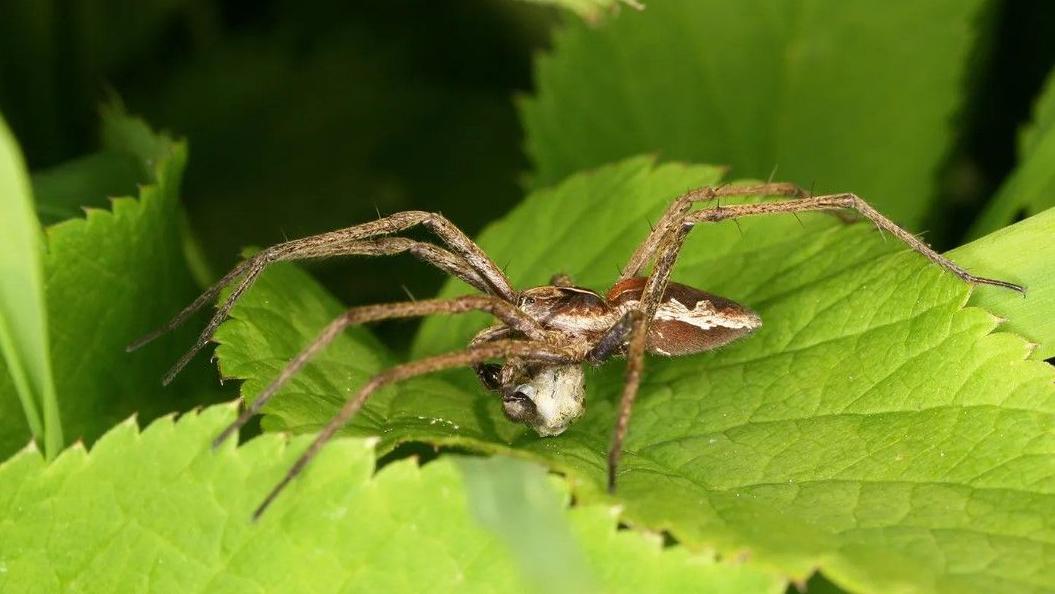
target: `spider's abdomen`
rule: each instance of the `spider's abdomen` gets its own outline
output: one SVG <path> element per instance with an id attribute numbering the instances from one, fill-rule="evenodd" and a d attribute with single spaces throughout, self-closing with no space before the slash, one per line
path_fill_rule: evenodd
<path id="1" fill-rule="evenodd" d="M 754 311 L 734 301 L 674 282 L 669 282 L 655 316 L 649 325 L 648 348 L 650 352 L 670 356 L 686 355 L 710 350 L 728 343 L 747 334 L 761 326 L 761 319 Z M 626 309 L 639 305 L 646 278 L 636 277 L 619 282 L 608 291 L 607 298 L 609 304 L 620 309 Z"/>

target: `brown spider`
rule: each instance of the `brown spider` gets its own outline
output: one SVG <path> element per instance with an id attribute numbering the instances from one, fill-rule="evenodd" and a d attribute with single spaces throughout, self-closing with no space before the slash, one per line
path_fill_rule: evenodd
<path id="1" fill-rule="evenodd" d="M 499 394 L 508 419 L 527 424 L 543 436 L 558 435 L 585 412 L 583 363 L 598 365 L 617 355 L 629 359 L 608 461 L 608 488 L 614 491 L 618 463 L 642 372 L 645 352 L 678 357 L 720 347 L 761 327 L 761 318 L 748 308 L 732 301 L 668 280 L 688 231 L 696 224 L 754 215 L 852 209 L 966 283 L 993 285 L 1024 292 L 1018 284 L 973 276 L 876 211 L 856 195 L 848 193 L 811 197 L 792 184 L 770 183 L 741 187 L 709 187 L 693 190 L 676 199 L 631 257 L 607 295 L 573 286 L 567 276 L 555 276 L 550 285 L 516 291 L 498 266 L 477 245 L 442 215 L 417 211 L 400 212 L 369 223 L 275 245 L 242 262 L 164 326 L 128 346 L 132 351 L 183 323 L 193 313 L 216 298 L 222 288 L 242 277 L 219 307 L 197 341 L 163 378 L 166 385 L 212 337 L 215 330 L 265 267 L 272 262 L 349 255 L 389 255 L 408 252 L 473 286 L 481 295 L 353 307 L 331 323 L 288 364 L 239 417 L 214 440 L 215 447 L 232 435 L 265 405 L 288 380 L 348 326 L 386 319 L 480 311 L 493 315 L 499 323 L 478 333 L 465 349 L 402 364 L 375 375 L 346 402 L 253 513 L 257 519 L 280 492 L 380 387 L 412 377 L 454 367 L 473 366 L 484 387 Z M 693 204 L 727 196 L 783 196 L 791 200 L 721 206 L 693 211 Z M 445 247 L 392 235 L 422 224 L 440 237 Z M 650 276 L 640 276 L 647 265 L 655 261 Z M 502 365 L 488 362 L 500 358 Z"/>

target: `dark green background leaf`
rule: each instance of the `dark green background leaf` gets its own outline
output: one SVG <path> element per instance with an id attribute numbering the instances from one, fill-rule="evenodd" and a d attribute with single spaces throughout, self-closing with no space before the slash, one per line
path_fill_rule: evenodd
<path id="1" fill-rule="evenodd" d="M 1018 149 L 1019 164 L 975 223 L 970 234 L 975 237 L 992 232 L 1021 218 L 1034 215 L 1055 205 L 1055 124 L 1055 70 L 1053 70 L 1044 93 L 1039 97 L 1035 106 L 1033 122 L 1021 135 Z"/>
<path id="2" fill-rule="evenodd" d="M 130 153 L 118 151 L 101 151 L 33 174 L 32 180 L 38 216 L 42 224 L 48 225 L 83 216 L 85 208 L 103 209 L 109 207 L 108 199 L 113 196 L 132 196 L 138 193 L 137 184 L 150 182 L 150 178 L 140 179 L 140 165 L 136 157 Z"/>
<path id="3" fill-rule="evenodd" d="M 595 28 L 570 18 L 556 36 L 553 52 L 536 62 L 537 93 L 521 104 L 536 188 L 550 185 L 575 172 L 640 153 L 654 152 L 662 158 L 730 164 L 734 178 L 765 178 L 775 171 L 777 178 L 816 188 L 816 192 L 853 191 L 874 202 L 899 223 L 917 228 L 936 195 L 935 174 L 953 139 L 950 123 L 962 100 L 968 56 L 984 1 L 941 0 L 922 3 L 868 3 L 820 0 L 726 2 L 722 0 L 655 0 L 642 12 L 627 11 Z"/>

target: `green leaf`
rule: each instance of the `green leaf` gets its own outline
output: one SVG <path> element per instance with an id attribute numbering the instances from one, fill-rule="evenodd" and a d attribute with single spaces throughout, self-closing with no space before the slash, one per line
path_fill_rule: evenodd
<path id="1" fill-rule="evenodd" d="M 973 294 L 970 304 L 979 306 L 1007 320 L 1000 330 L 1020 334 L 1036 345 L 1031 358 L 1044 360 L 1055 356 L 1055 283 L 1055 207 L 1009 227 L 1003 228 L 952 251 L 951 255 L 960 263 L 969 267 L 988 270 L 1001 278 L 1023 283 L 1027 290 L 1026 296 L 1006 292 L 980 291 Z"/>
<path id="2" fill-rule="evenodd" d="M 585 554 L 572 535 L 561 509 L 561 496 L 544 481 L 545 471 L 542 467 L 526 462 L 497 457 L 493 458 L 455 458 L 464 477 L 468 506 L 476 520 L 496 534 L 519 562 L 525 580 L 542 593 L 554 584 L 561 584 L 563 589 L 570 592 L 596 592 L 599 588 L 588 566 Z"/>
<path id="3" fill-rule="evenodd" d="M 210 439 L 235 416 L 233 406 L 216 406 L 174 421 L 161 418 L 140 434 L 133 420 L 122 424 L 101 438 L 89 453 L 78 445 L 47 467 L 36 451 L 26 450 L 0 467 L 0 590 L 26 592 L 525 592 L 514 562 L 501 541 L 472 518 L 458 465 L 446 457 L 422 467 L 407 459 L 374 472 L 372 442 L 346 439 L 335 441 L 257 524 L 249 521 L 252 508 L 308 443 L 267 434 L 240 448 L 209 449 Z M 616 530 L 617 515 L 610 506 L 587 506 L 568 511 L 542 475 L 513 460 L 492 460 L 481 464 L 472 461 L 474 479 L 510 493 L 522 488 L 541 497 L 525 500 L 524 516 L 544 515 L 558 519 L 572 546 L 579 547 L 597 581 L 609 592 L 684 592 L 687 588 L 724 593 L 782 592 L 784 584 L 751 564 L 716 563 L 711 555 L 689 553 L 680 547 L 668 548 L 635 533 Z M 570 592 L 561 583 L 550 583 L 545 591 Z"/>
<path id="4" fill-rule="evenodd" d="M 45 229 L 46 251 L 43 262 L 50 345 L 57 392 L 67 437 L 92 440 L 121 419 L 137 411 L 146 419 L 199 403 L 210 388 L 188 376 L 176 389 L 159 392 L 160 377 L 191 339 L 193 328 L 130 355 L 124 345 L 158 325 L 198 291 L 188 272 L 179 231 L 179 183 L 186 157 L 186 145 L 153 133 L 143 122 L 110 109 L 103 117 L 103 150 L 134 158 L 137 178 L 150 180 L 149 185 L 140 186 L 138 199 L 120 198 L 111 200 L 111 210 L 88 209 L 85 217 L 65 221 Z M 0 373 L 0 459 L 24 446 L 29 436 L 6 373 Z M 98 180 L 110 173 L 105 167 L 95 171 L 81 170 L 80 175 Z M 88 200 L 92 191 L 107 184 L 85 183 L 85 195 Z"/>
<path id="5" fill-rule="evenodd" d="M 18 402 L 22 409 L 25 420 L 33 436 L 43 442 L 49 458 L 56 455 L 64 443 L 56 399 L 47 334 L 47 312 L 45 308 L 43 269 L 41 262 L 42 242 L 39 224 L 33 213 L 33 200 L 24 161 L 18 146 L 5 121 L 0 117 L 0 213 L 4 213 L 0 220 L 0 347 L 8 372 L 0 374 L 0 382 L 6 381 L 9 373 Z M 13 422 L 20 422 L 18 414 L 12 411 Z"/>
<path id="6" fill-rule="evenodd" d="M 843 225 L 821 214 L 727 222 L 695 230 L 685 248 L 674 278 L 750 304 L 766 321 L 760 332 L 717 352 L 675 359 L 649 358 L 626 445 L 617 500 L 625 507 L 624 521 L 636 526 L 666 530 L 686 546 L 743 554 L 803 581 L 818 567 L 833 583 L 852 592 L 1051 592 L 1055 583 L 1055 484 L 1053 480 L 1055 378 L 1049 365 L 1025 359 L 1029 346 L 1018 336 L 998 331 L 993 315 L 965 304 L 970 289 L 894 241 L 884 241 L 868 224 Z M 648 159 L 634 159 L 574 177 L 555 189 L 536 193 L 480 237 L 482 247 L 504 264 L 516 286 L 529 286 L 560 270 L 572 274 L 585 286 L 603 290 L 648 228 L 646 220 L 684 189 L 714 180 L 714 168 L 677 165 L 653 166 Z M 570 477 L 580 502 L 599 497 L 623 366 L 613 363 L 588 372 L 588 414 L 560 437 L 543 439 L 504 418 L 496 399 L 481 389 L 468 369 L 411 382 L 381 394 L 354 423 L 353 432 L 380 434 L 382 453 L 407 440 L 513 454 L 544 463 Z M 249 399 L 342 308 L 292 266 L 268 272 L 234 311 L 235 320 L 223 328 L 219 354 L 225 375 L 249 378 L 242 392 Z M 339 401 L 389 355 L 357 334 L 342 337 L 276 398 L 264 425 L 310 431 L 332 415 Z M 418 354 L 461 347 L 483 320 L 434 319 L 422 328 Z M 975 273 L 997 276 L 1002 271 L 976 265 Z M 1017 278 L 1029 286 L 1039 279 Z"/>
<path id="7" fill-rule="evenodd" d="M 83 215 L 83 208 L 106 208 L 110 196 L 134 195 L 137 191 L 137 184 L 150 182 L 149 178 L 143 180 L 139 175 L 139 163 L 134 155 L 118 151 L 101 151 L 34 174 L 32 180 L 37 212 L 42 224 L 49 225 Z"/>
<path id="8" fill-rule="evenodd" d="M 1055 205 L 1055 69 L 1046 82 L 1046 89 L 1038 99 L 1034 108 L 1033 122 L 1020 136 L 1018 155 L 1019 164 L 975 223 L 970 232 L 971 237 L 977 237 L 1000 228 L 1020 218 L 1034 215 Z"/>
<path id="9" fill-rule="evenodd" d="M 535 188 L 551 185 L 570 174 L 636 154 L 654 152 L 664 159 L 729 164 L 734 176 L 793 181 L 820 192 L 853 191 L 876 204 L 893 219 L 912 228 L 920 224 L 935 194 L 935 172 L 953 140 L 949 123 L 960 105 L 967 60 L 984 0 L 947 0 L 879 5 L 838 0 L 790 1 L 656 0 L 640 13 L 628 11 L 596 28 L 571 19 L 555 34 L 554 51 L 536 61 L 536 95 L 520 103 L 528 153 L 534 162 Z"/>
<path id="10" fill-rule="evenodd" d="M 256 282 L 249 295 L 243 297 L 229 319 L 217 331 L 215 356 L 220 362 L 221 375 L 225 378 L 246 379 L 241 388 L 244 393 L 259 393 L 284 364 L 288 353 L 295 353 L 304 346 L 304 336 L 313 336 L 342 310 L 341 305 L 308 275 L 289 263 L 273 264 Z M 355 387 L 363 383 L 370 375 L 394 363 L 394 357 L 362 327 L 350 329 L 318 358 L 328 363 L 325 375 L 308 369 L 296 379 L 298 392 L 304 391 L 303 397 L 283 398 L 275 405 L 282 407 L 282 425 L 276 424 L 277 416 L 264 419 L 265 428 L 315 426 L 319 420 L 320 403 L 314 395 L 325 394 L 323 408 L 335 410 Z M 366 430 L 364 434 L 375 434 L 382 430 L 387 413 L 387 404 L 396 391 L 389 388 L 370 401 L 352 424 Z M 246 351 L 256 354 L 271 353 L 267 356 L 246 358 Z M 340 374 L 330 373 L 339 368 Z"/>

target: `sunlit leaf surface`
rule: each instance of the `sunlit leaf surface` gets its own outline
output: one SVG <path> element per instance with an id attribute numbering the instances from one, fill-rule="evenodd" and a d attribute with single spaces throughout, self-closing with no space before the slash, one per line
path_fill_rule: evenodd
<path id="1" fill-rule="evenodd" d="M 1049 592 L 1055 583 L 1052 542 L 1055 538 L 1055 436 L 1055 388 L 1051 366 L 1025 359 L 1030 349 L 1021 336 L 1000 332 L 997 318 L 978 308 L 964 307 L 970 288 L 864 224 L 845 225 L 821 214 L 724 223 L 693 231 L 674 278 L 739 300 L 758 310 L 766 323 L 759 332 L 718 352 L 677 359 L 649 358 L 624 457 L 618 496 L 632 525 L 668 530 L 687 546 L 744 552 L 801 580 L 817 567 L 835 583 L 853 592 Z M 656 167 L 647 159 L 635 159 L 575 177 L 553 190 L 536 193 L 479 239 L 519 287 L 544 282 L 555 270 L 572 273 L 585 285 L 602 290 L 648 228 L 647 220 L 684 189 L 717 180 L 714 168 L 675 165 Z M 411 382 L 380 395 L 354 423 L 356 432 L 382 435 L 381 451 L 411 439 L 536 459 L 569 475 L 583 502 L 598 496 L 622 372 L 620 363 L 589 372 L 588 414 L 560 437 L 542 439 L 505 419 L 495 398 L 482 390 L 469 370 Z M 242 391 L 249 400 L 341 307 L 294 267 L 275 267 L 244 300 L 221 333 L 220 364 L 227 376 L 249 378 Z M 264 427 L 311 431 L 331 415 L 346 394 L 391 357 L 362 334 L 349 334 L 318 359 L 271 406 Z M 459 348 L 484 319 L 436 319 L 423 326 L 416 351 L 423 353 Z M 993 275 L 999 272 L 978 266 L 974 272 Z M 465 290 L 452 284 L 446 295 Z"/>

